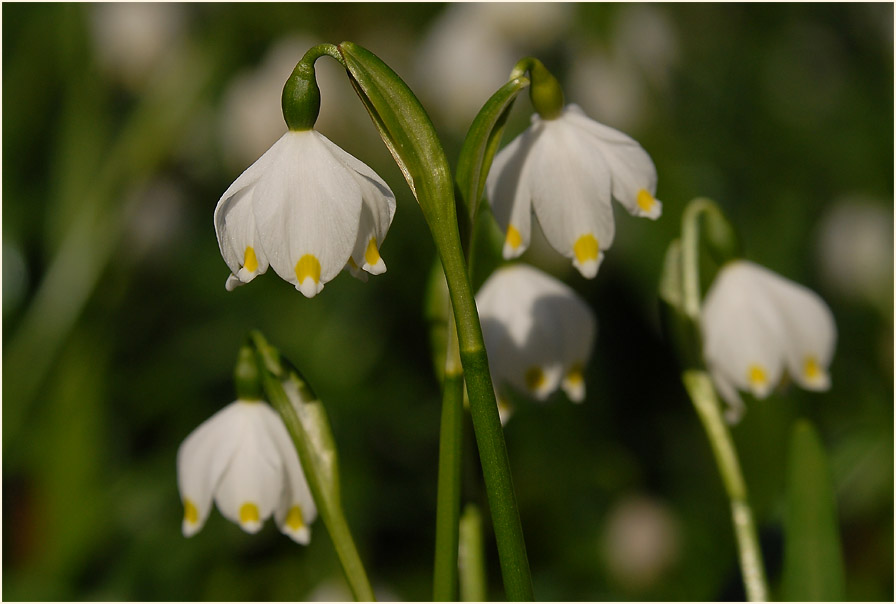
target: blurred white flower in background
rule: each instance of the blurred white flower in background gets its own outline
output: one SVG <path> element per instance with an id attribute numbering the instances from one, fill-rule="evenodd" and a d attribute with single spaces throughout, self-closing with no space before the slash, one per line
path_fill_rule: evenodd
<path id="1" fill-rule="evenodd" d="M 576 60 L 570 65 L 569 95 L 589 113 L 599 115 L 608 123 L 623 129 L 639 128 L 652 107 L 650 85 L 661 92 L 669 86 L 671 72 L 679 61 L 679 47 L 678 34 L 662 8 L 645 4 L 623 4 L 618 6 L 611 40 L 607 47 L 585 46 L 576 50 Z"/>
<path id="2" fill-rule="evenodd" d="M 681 554 L 680 529 L 676 518 L 668 506 L 657 500 L 643 496 L 627 496 L 615 505 L 606 518 L 601 543 L 601 553 L 613 578 L 626 588 L 637 591 L 646 590 L 662 578 L 663 574 L 673 566 Z"/>
<path id="3" fill-rule="evenodd" d="M 481 107 L 495 91 L 507 82 L 511 70 L 519 59 L 533 54 L 564 38 L 574 17 L 575 5 L 564 3 L 458 3 L 449 5 L 436 21 L 422 42 L 417 58 L 416 73 L 421 86 L 420 94 L 425 106 L 432 109 L 437 118 L 459 133 L 464 133 Z"/>
<path id="4" fill-rule="evenodd" d="M 175 3 L 123 3 L 112 2 L 91 4 L 91 30 L 100 67 L 132 90 L 138 90 L 148 81 L 159 64 L 175 55 L 172 50 L 183 36 L 185 27 L 185 6 Z"/>
<path id="5" fill-rule="evenodd" d="M 817 256 L 825 284 L 840 295 L 853 300 L 863 300 L 892 308 L 894 258 L 893 203 L 853 197 L 839 199 L 826 211 L 819 223 L 816 238 Z"/>
<path id="6" fill-rule="evenodd" d="M 125 240 L 129 243 L 121 249 L 123 255 L 136 261 L 151 256 L 155 264 L 167 254 L 173 253 L 173 243 L 185 230 L 185 221 L 186 193 L 175 181 L 165 177 L 159 177 L 146 184 L 141 184 L 140 188 L 131 194 L 126 202 L 129 207 L 125 215 Z"/>

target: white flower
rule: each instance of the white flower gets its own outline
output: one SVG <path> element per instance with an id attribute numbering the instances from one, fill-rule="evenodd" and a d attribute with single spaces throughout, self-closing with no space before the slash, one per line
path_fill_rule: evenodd
<path id="1" fill-rule="evenodd" d="M 307 544 L 310 539 L 309 524 L 314 520 L 317 512 L 296 453 L 285 426 L 275 411 L 266 402 L 237 400 L 214 415 L 194 430 L 180 446 L 177 457 L 178 485 L 184 507 L 182 530 L 187 538 L 199 531 L 206 521 L 214 498 L 221 514 L 252 534 L 258 532 L 266 519 L 273 514 L 280 530 L 298 543 Z"/>
<path id="2" fill-rule="evenodd" d="M 583 402 L 585 395 L 583 370 L 589 358 L 596 333 L 596 321 L 590 308 L 571 288 L 554 278 L 528 265 L 517 264 L 498 269 L 485 282 L 476 297 L 485 343 L 494 382 L 500 393 L 507 386 L 530 394 L 539 400 L 545 400 L 560 386 L 573 402 Z M 500 396 L 499 409 L 503 415 L 509 415 L 505 398 Z"/>
<path id="3" fill-rule="evenodd" d="M 272 266 L 280 277 L 291 283 L 307 297 L 313 297 L 344 268 L 363 279 L 362 270 L 375 275 L 385 272 L 386 266 L 379 254 L 379 247 L 385 237 L 395 212 L 395 198 L 388 186 L 374 171 L 314 130 L 287 131 L 264 155 L 239 176 L 218 201 L 214 218 L 220 251 L 233 274 L 227 281 L 228 289 L 247 283 Z"/>
<path id="4" fill-rule="evenodd" d="M 718 273 L 706 296 L 701 312 L 704 359 L 720 394 L 731 405 L 727 414 L 730 421 L 736 421 L 742 413 L 743 405 L 737 390 L 749 391 L 758 398 L 765 398 L 781 380 L 785 369 L 796 383 L 809 390 L 827 390 L 830 385 L 828 370 L 834 351 L 837 334 L 833 316 L 827 305 L 812 291 L 754 263 L 738 260 L 726 264 Z"/>
<path id="5" fill-rule="evenodd" d="M 655 167 L 650 157 L 638 143 L 623 133 L 588 118 L 577 105 L 569 104 L 556 119 L 546 120 L 536 114 L 532 116 L 532 125 L 497 154 L 487 180 L 487 192 L 494 214 L 506 237 L 503 252 L 505 259 L 518 257 L 529 246 L 532 209 L 546 237 L 556 250 L 573 261 L 574 266 L 587 278 L 595 277 L 605 249 L 612 245 L 615 229 L 611 199 L 615 198 L 633 215 L 656 219 L 661 215 L 662 205 L 655 197 L 657 178 Z"/>

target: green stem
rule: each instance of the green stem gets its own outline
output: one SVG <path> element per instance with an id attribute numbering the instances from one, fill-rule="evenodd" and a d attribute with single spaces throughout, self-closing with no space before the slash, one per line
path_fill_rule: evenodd
<path id="1" fill-rule="evenodd" d="M 700 370 L 688 370 L 683 373 L 682 379 L 708 437 L 727 494 L 731 503 L 732 517 L 737 543 L 742 574 L 748 600 L 754 602 L 767 601 L 768 589 L 764 573 L 764 568 L 752 511 L 748 499 L 747 490 L 731 435 L 725 422 L 709 374 Z"/>
<path id="2" fill-rule="evenodd" d="M 459 356 L 457 334 L 453 317 L 449 317 L 447 330 L 448 346 L 444 373 L 439 459 L 433 594 L 433 601 L 453 601 L 457 600 L 459 526 L 460 510 L 463 428 L 463 403 L 464 381 Z"/>
<path id="3" fill-rule="evenodd" d="M 328 531 L 352 593 L 356 601 L 375 601 L 375 597 L 348 526 L 336 489 L 336 485 L 327 486 L 326 480 L 316 462 L 316 453 L 312 447 L 312 443 L 279 379 L 275 376 L 280 371 L 271 371 L 272 367 L 279 367 L 279 362 L 275 351 L 268 346 L 260 334 L 252 334 L 252 340 L 256 346 L 263 387 L 272 405 L 282 418 L 297 451 L 308 484 L 321 516 Z"/>
<path id="4" fill-rule="evenodd" d="M 467 602 L 484 602 L 486 597 L 486 582 L 483 547 L 482 520 L 478 507 L 469 503 L 465 508 L 460 523 L 460 538 L 459 559 L 461 600 Z"/>
<path id="5" fill-rule="evenodd" d="M 438 232 L 432 228 L 445 272 L 457 327 L 460 358 L 462 362 L 474 428 L 495 534 L 507 599 L 517 601 L 530 601 L 534 598 L 524 538 L 512 481 L 509 462 L 477 310 L 468 277 L 455 221 L 453 238 L 446 241 L 445 231 Z"/>

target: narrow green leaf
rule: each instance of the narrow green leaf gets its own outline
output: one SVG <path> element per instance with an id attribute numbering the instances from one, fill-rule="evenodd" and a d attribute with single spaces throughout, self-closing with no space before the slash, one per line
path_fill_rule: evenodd
<path id="1" fill-rule="evenodd" d="M 785 554 L 782 587 L 782 599 L 790 601 L 841 601 L 844 597 L 844 574 L 834 491 L 828 461 L 820 439 L 812 424 L 806 420 L 799 420 L 794 428 L 789 453 L 787 509 L 785 531 Z"/>
<path id="2" fill-rule="evenodd" d="M 423 106 L 405 82 L 387 65 L 370 51 L 351 42 L 344 42 L 337 46 L 343 58 L 352 84 L 403 174 L 432 228 L 433 220 L 455 220 L 455 213 L 451 175 L 446 156 L 430 119 Z"/>
<path id="3" fill-rule="evenodd" d="M 526 77 L 517 77 L 512 79 L 499 89 L 485 104 L 475 118 L 465 138 L 458 161 L 457 170 L 457 184 L 470 221 L 474 221 L 483 192 L 488 172 L 495 154 L 500 143 L 508 115 L 518 94 L 530 84 Z"/>

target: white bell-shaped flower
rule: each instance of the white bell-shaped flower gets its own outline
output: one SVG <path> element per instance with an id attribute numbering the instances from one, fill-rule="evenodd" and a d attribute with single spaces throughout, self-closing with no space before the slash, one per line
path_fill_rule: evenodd
<path id="1" fill-rule="evenodd" d="M 816 293 L 763 267 L 744 260 L 737 260 L 727 264 L 720 269 L 705 298 L 701 312 L 704 359 L 719 393 L 729 405 L 728 421 L 737 421 L 743 412 L 743 404 L 737 390 L 749 391 L 757 398 L 765 398 L 782 379 L 785 370 L 796 383 L 809 390 L 827 390 L 830 386 L 828 368 L 834 352 L 837 334 L 833 316 L 829 308 Z"/>
<path id="2" fill-rule="evenodd" d="M 560 386 L 573 402 L 583 402 L 585 395 L 584 368 L 590 356 L 596 333 L 596 320 L 589 306 L 567 285 L 535 268 L 520 263 L 498 269 L 484 283 L 476 297 L 491 373 L 497 389 L 502 420 L 510 416 L 506 400 L 500 393 L 507 387 L 527 393 L 539 400 L 545 400 Z"/>
<path id="3" fill-rule="evenodd" d="M 505 234 L 503 253 L 505 259 L 517 258 L 529 245 L 533 210 L 547 239 L 556 250 L 573 261 L 573 265 L 587 278 L 594 277 L 603 258 L 603 251 L 611 246 L 615 231 L 611 199 L 615 199 L 634 215 L 656 219 L 661 215 L 662 205 L 655 197 L 657 174 L 651 158 L 638 143 L 623 133 L 588 118 L 577 105 L 569 104 L 556 119 L 544 119 L 535 113 L 532 117 L 532 125 L 497 154 L 486 182 L 488 196 L 496 219 Z"/>
<path id="4" fill-rule="evenodd" d="M 307 297 L 313 297 L 345 267 L 356 276 L 362 276 L 361 270 L 376 275 L 385 272 L 386 266 L 378 251 L 391 224 L 395 210 L 395 198 L 388 186 L 374 171 L 314 130 L 290 130 L 236 179 L 219 200 L 213 217 L 220 250 L 232 273 L 226 284 L 228 290 L 250 281 L 271 266 L 280 277 L 292 284 Z"/>
<path id="5" fill-rule="evenodd" d="M 280 530 L 298 543 L 307 544 L 310 539 L 310 523 L 315 519 L 317 512 L 297 455 L 284 424 L 273 408 L 263 401 L 238 400 L 218 412 L 195 429 L 180 446 L 177 457 L 178 485 L 184 508 L 183 534 L 188 537 L 198 532 L 205 523 L 214 500 L 223 516 L 236 523 L 249 533 L 257 533 L 265 520 L 273 514 Z"/>

